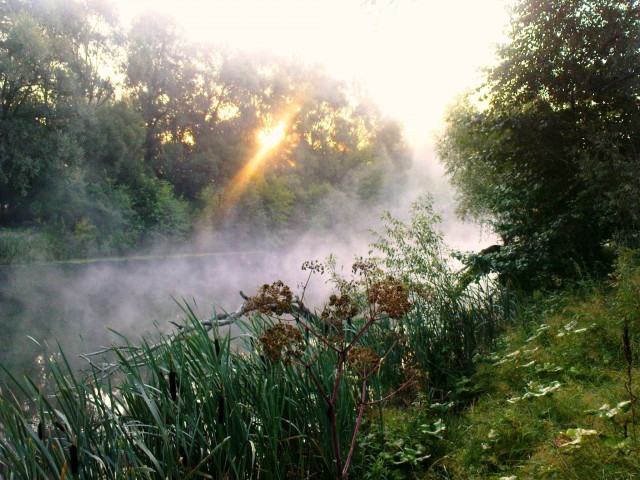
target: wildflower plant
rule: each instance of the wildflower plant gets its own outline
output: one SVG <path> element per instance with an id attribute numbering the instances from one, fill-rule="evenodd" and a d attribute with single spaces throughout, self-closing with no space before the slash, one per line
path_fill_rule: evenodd
<path id="1" fill-rule="evenodd" d="M 366 408 L 387 400 L 396 392 L 371 398 L 379 388 L 370 389 L 371 385 L 377 383 L 376 375 L 388 352 L 363 344 L 367 333 L 383 320 L 401 321 L 411 308 L 407 288 L 390 277 L 378 282 L 372 282 L 365 262 L 359 262 L 352 269 L 362 277 L 356 282 L 338 281 L 340 293 L 332 294 L 325 308 L 318 314 L 310 312 L 301 300 L 290 295 L 290 289 L 279 281 L 262 287 L 256 296 L 247 300 L 248 308 L 271 317 L 272 322 L 258 339 L 267 361 L 294 367 L 299 375 L 311 379 L 316 388 L 316 395 L 325 406 L 326 418 L 323 423 L 328 427 L 328 438 L 335 478 L 347 478 Z M 302 266 L 312 274 L 319 271 L 318 263 L 308 263 Z M 357 296 L 357 285 L 364 285 L 365 291 L 359 296 L 367 301 L 363 304 Z M 348 445 L 342 436 L 347 431 Z M 412 382 L 410 378 L 399 390 Z M 349 402 L 355 410 L 348 408 Z M 355 406 L 350 400 L 355 398 Z"/>

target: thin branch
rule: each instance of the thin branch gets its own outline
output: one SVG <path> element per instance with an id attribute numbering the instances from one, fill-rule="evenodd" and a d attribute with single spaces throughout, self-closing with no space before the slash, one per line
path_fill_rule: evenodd
<path id="1" fill-rule="evenodd" d="M 315 384 L 318 389 L 319 392 L 327 404 L 327 405 L 331 406 L 331 400 L 320 383 L 319 380 L 315 374 L 312 369 L 312 364 L 305 364 L 305 366 Z"/>
<path id="2" fill-rule="evenodd" d="M 371 326 L 377 320 L 374 313 L 373 317 L 370 315 L 368 320 L 365 324 L 356 335 L 349 343 L 345 348 L 345 353 L 352 348 L 368 330 Z"/>
<path id="3" fill-rule="evenodd" d="M 308 323 L 296 316 L 295 319 L 305 330 L 311 334 L 328 348 L 338 354 L 341 350 L 334 345 L 326 338 L 324 336 L 317 332 L 308 325 Z"/>
<path id="4" fill-rule="evenodd" d="M 415 382 L 415 377 L 413 377 L 407 381 L 394 391 L 386 396 L 382 398 L 375 400 L 366 402 L 366 406 L 370 406 L 374 405 L 390 400 L 394 396 L 407 387 Z"/>
<path id="5" fill-rule="evenodd" d="M 144 366 L 145 362 L 139 363 L 138 361 L 143 351 L 152 352 L 165 345 L 167 341 L 161 341 L 144 349 L 132 345 L 104 347 L 94 352 L 78 354 L 77 357 L 84 359 L 95 372 L 101 374 L 102 378 L 112 374 L 121 369 L 122 362 L 115 363 L 111 362 L 98 363 L 93 360 L 93 357 L 116 351 L 127 352 L 132 352 L 122 360 L 127 363 L 134 362 L 136 366 Z M 208 331 L 215 327 L 227 326 L 234 323 L 242 316 L 250 311 L 247 296 L 240 292 L 241 297 L 245 300 L 233 313 L 221 313 L 214 316 L 209 320 L 202 321 L 198 321 L 199 325 L 203 327 Z M 175 342 L 197 327 L 193 325 L 184 325 L 171 321 L 170 323 L 176 326 L 179 330 L 179 332 L 169 337 L 169 342 Z"/>

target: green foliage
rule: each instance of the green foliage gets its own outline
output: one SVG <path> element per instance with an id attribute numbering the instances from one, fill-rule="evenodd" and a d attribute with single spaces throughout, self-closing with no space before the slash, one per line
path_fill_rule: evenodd
<path id="1" fill-rule="evenodd" d="M 33 200 L 33 196 L 59 178 L 68 176 L 67 170 L 75 168 L 82 163 L 81 137 L 84 119 L 91 114 L 91 107 L 111 96 L 109 82 L 100 77 L 100 58 L 107 59 L 105 39 L 112 33 L 112 20 L 104 12 L 89 5 L 77 2 L 70 6 L 66 2 L 54 1 L 45 3 L 10 2 L 6 5 L 2 40 L 0 44 L 0 80 L 2 84 L 2 108 L 0 115 L 0 220 L 3 224 L 31 220 L 30 204 Z M 102 21 L 103 32 L 99 33 L 87 22 L 92 15 L 94 19 L 93 25 Z M 70 38 L 74 38 L 78 41 L 72 45 Z"/>
<path id="2" fill-rule="evenodd" d="M 398 278 L 408 286 L 414 307 L 396 332 L 406 348 L 402 356 L 391 357 L 386 365 L 388 370 L 399 369 L 402 363 L 416 368 L 428 381 L 432 394 L 439 397 L 449 395 L 455 384 L 463 375 L 470 375 L 474 369 L 474 358 L 491 347 L 499 332 L 510 320 L 514 312 L 513 297 L 509 292 L 490 282 L 483 282 L 470 285 L 456 267 L 437 227 L 440 217 L 434 213 L 431 199 L 425 198 L 413 203 L 407 223 L 397 219 L 386 213 L 383 218 L 383 231 L 371 246 L 382 255 L 375 262 L 382 272 Z M 392 336 L 386 341 L 398 341 Z"/>
<path id="3" fill-rule="evenodd" d="M 25 263 L 34 263 L 52 260 L 51 253 L 51 248 L 46 235 L 42 232 L 38 230 L 20 229 L 2 229 L 0 232 L 0 264 Z"/>
<path id="4" fill-rule="evenodd" d="M 245 54 L 191 43 L 171 19 L 149 14 L 136 19 L 130 33 L 121 32 L 109 7 L 89 0 L 40 2 L 29 0 L 2 3 L 3 34 L 0 43 L 1 110 L 0 115 L 0 226 L 45 229 L 56 234 L 55 243 L 62 247 L 71 239 L 75 240 L 66 251 L 57 247 L 55 257 L 98 255 L 120 253 L 162 242 L 185 240 L 194 225 L 213 229 L 215 235 L 228 226 L 226 235 L 249 241 L 261 236 L 278 246 L 303 230 L 333 226 L 335 218 L 327 214 L 333 195 L 354 206 L 349 210 L 335 208 L 348 225 L 354 218 L 357 205 L 375 206 L 402 179 L 410 158 L 399 124 L 387 119 L 354 88 L 329 77 L 326 73 L 286 60 Z M 267 151 L 259 141 L 259 132 L 283 123 L 286 135 L 281 144 Z"/>
<path id="5" fill-rule="evenodd" d="M 140 114 L 125 100 L 103 105 L 95 112 L 95 117 L 89 119 L 89 124 L 84 137 L 83 147 L 87 165 L 88 175 L 92 178 L 100 179 L 107 182 L 112 181 L 125 184 L 129 183 L 131 177 L 139 173 L 143 155 L 144 131 Z"/>
<path id="6" fill-rule="evenodd" d="M 597 471 L 602 478 L 632 478 L 639 466 L 637 429 L 640 422 L 635 411 L 640 340 L 640 330 L 636 322 L 625 321 L 636 316 L 639 266 L 635 254 L 625 253 L 619 259 L 614 286 L 584 287 L 583 291 L 565 293 L 536 303 L 534 316 L 511 330 L 497 350 L 486 356 L 470 382 L 485 393 L 458 421 L 457 427 L 449 429 L 449 439 L 455 447 L 442 460 L 452 478 L 585 478 Z M 628 342 L 624 340 L 625 323 L 629 327 Z M 625 352 L 625 343 L 631 358 Z"/>
<path id="7" fill-rule="evenodd" d="M 640 84 L 637 66 L 640 59 L 640 42 L 637 35 L 640 19 L 638 1 L 607 0 L 602 2 L 563 0 L 544 2 L 520 0 L 513 10 L 509 42 L 498 49 L 499 64 L 487 70 L 482 91 L 487 106 L 480 107 L 471 94 L 449 113 L 447 131 L 439 144 L 439 153 L 461 195 L 461 214 L 488 221 L 505 244 L 492 265 L 505 281 L 515 281 L 521 288 L 556 287 L 565 279 L 606 270 L 612 259 L 606 248 L 607 243 L 619 237 L 632 242 L 638 227 L 637 204 L 639 185 L 637 132 L 640 122 L 637 107 Z"/>
<path id="8" fill-rule="evenodd" d="M 138 226 L 151 237 L 147 241 L 168 240 L 183 240 L 188 233 L 190 225 L 186 203 L 180 199 L 176 199 L 173 193 L 173 186 L 169 183 L 148 175 L 142 174 L 131 184 L 124 187 L 125 190 L 132 202 L 131 208 L 135 212 Z"/>
<path id="9" fill-rule="evenodd" d="M 275 230 L 282 230 L 290 225 L 290 220 L 294 206 L 295 194 L 290 187 L 291 182 L 286 179 L 279 177 L 275 177 L 267 179 L 260 187 L 260 194 L 262 198 L 268 225 Z"/>
<path id="10" fill-rule="evenodd" d="M 364 458 L 361 463 L 361 471 L 353 472 L 358 478 L 373 480 L 395 479 L 400 480 L 421 478 L 424 472 L 434 460 L 440 457 L 446 448 L 445 435 L 446 428 L 445 423 L 437 414 L 443 413 L 418 401 L 408 408 L 386 408 L 380 414 L 383 418 L 377 419 L 372 415 L 371 424 L 367 426 L 366 432 L 359 441 L 359 450 Z"/>

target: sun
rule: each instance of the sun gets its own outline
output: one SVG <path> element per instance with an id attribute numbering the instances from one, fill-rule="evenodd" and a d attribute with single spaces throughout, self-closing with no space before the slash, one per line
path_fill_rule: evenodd
<path id="1" fill-rule="evenodd" d="M 258 132 L 258 140 L 262 146 L 263 150 L 270 150 L 276 147 L 285 139 L 286 135 L 286 125 L 284 121 L 278 124 L 274 127 L 268 127 Z"/>

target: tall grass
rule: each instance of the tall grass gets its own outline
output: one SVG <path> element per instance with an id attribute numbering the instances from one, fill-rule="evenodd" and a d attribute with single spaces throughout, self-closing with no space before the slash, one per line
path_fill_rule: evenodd
<path id="1" fill-rule="evenodd" d="M 408 221 L 404 222 L 394 218 L 387 212 L 383 217 L 383 227 L 372 246 L 372 253 L 380 271 L 400 279 L 409 287 L 414 307 L 397 329 L 404 341 L 404 350 L 396 356 L 396 371 L 400 362 L 405 365 L 411 364 L 428 379 L 430 396 L 446 397 L 460 379 L 473 373 L 475 358 L 490 351 L 499 333 L 513 319 L 518 303 L 516 295 L 488 278 L 469 284 L 464 271 L 452 261 L 453 254 L 446 246 L 437 226 L 442 220 L 434 211 L 430 198 L 423 198 L 412 205 Z"/>
<path id="2" fill-rule="evenodd" d="M 347 361 L 348 353 L 365 334 L 363 327 L 344 334 L 345 339 L 335 341 L 314 332 L 321 326 L 321 318 L 313 315 L 304 328 L 312 331 L 295 361 L 286 361 L 290 351 L 284 345 L 281 359 L 270 357 L 266 334 L 282 323 L 276 318 L 256 314 L 248 320 L 239 320 L 242 334 L 236 338 L 209 331 L 188 307 L 184 309 L 187 315 L 181 333 L 160 337 L 153 345 L 144 339 L 140 345 L 133 345 L 123 337 L 123 345 L 107 350 L 104 362 L 91 359 L 93 368 L 88 376 L 80 376 L 73 371 L 64 354 L 50 357 L 48 385 L 38 385 L 27 377 L 26 384 L 6 373 L 25 401 L 5 396 L 0 401 L 0 411 L 3 420 L 0 435 L 0 473 L 7 478 L 61 478 L 71 474 L 81 478 L 185 478 L 199 476 L 210 478 L 346 478 L 364 399 L 369 397 L 369 384 L 377 391 L 375 376 L 364 381 Z"/>
<path id="3" fill-rule="evenodd" d="M 318 401 L 316 387 L 296 370 L 296 366 L 266 362 L 246 339 L 258 337 L 263 326 L 258 322 L 245 323 L 245 333 L 239 338 L 211 336 L 199 320 L 190 315 L 184 324 L 190 331 L 178 339 L 167 336 L 152 344 L 145 342 L 135 347 L 127 343 L 113 350 L 115 357 L 108 360 L 119 368 L 108 376 L 97 370 L 81 379 L 70 367 L 64 354 L 49 363 L 51 394 L 44 394 L 43 387 L 29 380 L 25 383 L 11 377 L 13 385 L 27 401 L 21 401 L 6 395 L 0 401 L 2 424 L 0 435 L 0 473 L 6 478 L 61 478 L 64 472 L 84 478 L 302 478 L 332 476 L 331 458 L 324 435 L 326 410 Z M 353 407 L 347 398 L 338 406 L 342 419 L 353 417 Z M 77 472 L 72 472 L 72 449 L 77 450 Z"/>
<path id="4" fill-rule="evenodd" d="M 133 345 L 123 336 L 120 344 L 104 351 L 103 358 L 88 355 L 92 369 L 80 374 L 72 369 L 64 353 L 48 357 L 48 376 L 45 383 L 15 378 L 5 370 L 16 396 L 6 394 L 0 398 L 0 474 L 1 478 L 152 478 L 281 479 L 348 478 L 350 466 L 363 472 L 362 465 L 352 465 L 368 457 L 357 452 L 359 431 L 379 418 L 381 404 L 409 384 L 402 395 L 409 396 L 424 392 L 443 398 L 454 383 L 473 369 L 474 356 L 490 345 L 510 313 L 509 297 L 489 284 L 461 288 L 433 222 L 437 221 L 428 204 L 415 205 L 410 225 L 386 217 L 385 232 L 373 246 L 384 256 L 356 262 L 352 280 L 332 275 L 337 291 L 321 312 L 312 313 L 279 282 L 265 286 L 233 316 L 241 331 L 235 338 L 221 332 L 215 318 L 203 321 L 185 304 L 185 319 L 177 332 Z M 324 268 L 312 261 L 305 266 L 315 274 Z"/>

